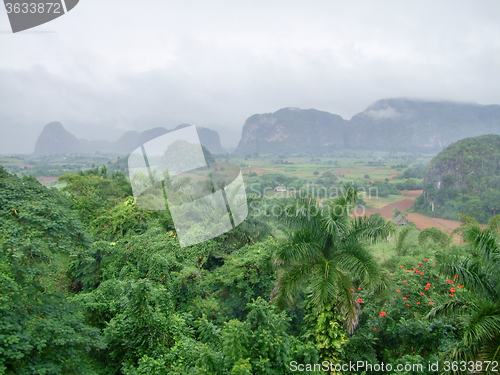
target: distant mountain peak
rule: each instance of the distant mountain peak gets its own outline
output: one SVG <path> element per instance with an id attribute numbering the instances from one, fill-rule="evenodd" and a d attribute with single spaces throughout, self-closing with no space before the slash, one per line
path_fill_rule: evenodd
<path id="1" fill-rule="evenodd" d="M 242 137 L 235 152 L 290 152 L 311 151 L 343 145 L 343 136 L 336 137 L 343 132 L 342 128 L 348 123 L 341 117 L 327 112 L 311 109 L 303 109 L 290 107 L 280 109 L 273 113 L 260 114 L 249 117 L 243 126 Z"/>
<path id="2" fill-rule="evenodd" d="M 182 124 L 181 124 L 175 127 L 174 130 L 177 130 L 191 126 L 190 124 L 184 123 Z"/>
<path id="3" fill-rule="evenodd" d="M 147 130 L 141 133 L 134 131 L 129 131 L 125 133 L 115 142 L 105 141 L 90 141 L 83 139 L 77 139 L 73 134 L 66 130 L 60 122 L 52 122 L 44 126 L 44 127 L 36 142 L 33 154 L 37 156 L 45 155 L 68 154 L 87 154 L 96 152 L 107 153 L 128 154 L 141 145 L 151 140 L 171 131 L 163 127 L 158 127 Z M 198 132 L 201 144 L 207 148 L 213 154 L 225 152 L 220 143 L 219 133 L 207 128 L 197 127 Z M 189 126 L 188 124 L 181 124 L 175 128 L 175 130 Z"/>
<path id="4" fill-rule="evenodd" d="M 45 125 L 43 131 L 63 131 L 64 129 L 63 125 L 59 122 L 52 122 Z"/>
<path id="5" fill-rule="evenodd" d="M 275 112 L 249 116 L 243 127 L 241 140 L 236 150 L 237 153 L 266 152 L 276 153 L 281 152 L 326 151 L 345 148 L 350 149 L 384 150 L 414 152 L 434 152 L 440 150 L 445 146 L 462 138 L 484 134 L 500 134 L 500 105 L 485 106 L 474 103 L 465 103 L 408 98 L 388 98 L 378 100 L 347 121 L 337 115 L 313 109 L 283 108 Z"/>
<path id="6" fill-rule="evenodd" d="M 82 144 L 75 136 L 65 129 L 60 122 L 52 122 L 46 125 L 45 125 L 35 145 L 34 155 L 47 155 L 59 153 L 61 154 L 78 153 L 82 151 Z"/>

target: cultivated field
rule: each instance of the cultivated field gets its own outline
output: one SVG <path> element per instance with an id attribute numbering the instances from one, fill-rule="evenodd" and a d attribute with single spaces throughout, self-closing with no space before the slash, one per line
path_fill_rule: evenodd
<path id="1" fill-rule="evenodd" d="M 378 181 L 387 181 L 392 185 L 402 180 L 397 177 L 402 176 L 405 169 L 418 163 L 427 164 L 433 155 L 419 155 L 404 153 L 378 152 L 346 150 L 327 155 L 248 155 L 244 157 L 226 156 L 226 160 L 240 167 L 246 184 L 259 183 L 266 180 L 266 176 L 272 179 L 279 175 L 313 185 L 325 172 L 329 172 L 336 177 L 336 185 L 340 186 L 344 183 L 356 182 L 368 186 Z M 110 170 L 117 169 L 123 170 L 126 166 L 126 160 L 116 156 L 104 155 L 90 155 L 35 159 L 25 159 L 10 157 L 0 157 L 0 164 L 8 170 L 21 176 L 25 175 L 34 174 L 42 184 L 59 188 L 65 185 L 57 182 L 58 176 L 67 173 L 73 173 L 105 164 Z M 410 208 L 418 196 L 422 194 L 422 190 L 401 191 L 401 195 L 391 194 L 383 197 L 375 195 L 368 195 L 362 196 L 368 216 L 378 212 L 386 219 L 392 219 L 395 209 L 404 212 Z M 417 213 L 406 213 L 407 219 L 415 223 L 419 229 L 435 227 L 449 232 L 461 224 L 458 221 L 430 218 Z M 266 192 L 266 196 L 270 198 L 293 197 L 291 192 L 276 192 L 271 189 Z M 274 187 L 271 181 L 270 187 Z"/>
<path id="2" fill-rule="evenodd" d="M 397 182 L 396 176 L 403 173 L 404 169 L 401 165 L 410 166 L 417 163 L 428 163 L 432 155 L 421 155 L 415 156 L 402 153 L 362 152 L 344 152 L 332 156 L 318 157 L 293 157 L 281 158 L 264 156 L 256 158 L 238 158 L 230 160 L 236 164 L 240 165 L 247 184 L 260 179 L 267 174 L 271 175 L 282 174 L 287 177 L 295 177 L 309 181 L 315 181 L 318 176 L 328 171 L 338 176 L 339 180 L 344 182 L 357 181 L 371 182 L 387 180 L 391 183 Z M 401 195 L 390 195 L 386 197 L 365 197 L 366 208 L 365 212 L 368 217 L 375 213 L 379 213 L 386 219 L 391 219 L 394 215 L 394 210 L 397 209 L 405 214 L 406 219 L 416 224 L 417 228 L 421 230 L 430 227 L 435 227 L 449 232 L 461 225 L 459 221 L 431 218 L 418 213 L 406 213 L 412 206 L 416 198 L 422 194 L 423 190 L 411 190 L 409 191 L 401 191 Z M 282 197 L 287 195 L 269 190 L 265 196 L 270 197 Z M 258 176 L 247 177 L 251 173 L 255 173 Z M 280 164 L 286 161 L 294 164 Z"/>

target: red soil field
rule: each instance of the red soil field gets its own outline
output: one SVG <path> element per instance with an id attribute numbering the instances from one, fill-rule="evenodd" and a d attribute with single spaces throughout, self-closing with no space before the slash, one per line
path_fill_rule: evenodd
<path id="1" fill-rule="evenodd" d="M 436 218 L 430 218 L 418 213 L 407 213 L 407 219 L 412 222 L 416 224 L 418 229 L 424 229 L 430 227 L 436 227 L 442 230 L 446 230 L 446 231 L 450 232 L 462 224 L 458 221 L 449 220 Z"/>
<path id="2" fill-rule="evenodd" d="M 416 224 L 417 228 L 421 230 L 426 228 L 433 227 L 450 232 L 462 224 L 458 221 L 436 218 L 430 218 L 418 213 L 407 213 L 407 219 Z M 423 190 L 417 190 L 413 191 L 402 191 L 403 195 L 409 198 L 401 201 L 390 204 L 378 209 L 367 209 L 365 213 L 369 216 L 375 213 L 380 213 L 384 219 L 391 219 L 393 215 L 393 209 L 397 207 L 400 211 L 404 211 L 410 208 L 413 204 L 416 198 L 422 194 Z"/>
<path id="3" fill-rule="evenodd" d="M 400 211 L 404 211 L 408 209 L 413 205 L 414 201 L 414 199 L 404 199 L 404 200 L 389 204 L 381 208 L 375 209 L 366 209 L 365 213 L 368 217 L 375 213 L 380 213 L 384 219 L 390 219 L 393 215 L 393 209 L 397 207 Z"/>
<path id="4" fill-rule="evenodd" d="M 422 194 L 423 194 L 423 190 L 411 190 L 409 191 L 403 191 L 401 192 L 404 196 L 414 198 L 416 198 Z"/>

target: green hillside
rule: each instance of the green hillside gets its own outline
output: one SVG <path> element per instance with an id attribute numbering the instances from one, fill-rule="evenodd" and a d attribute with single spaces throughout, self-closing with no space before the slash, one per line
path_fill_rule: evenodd
<path id="1" fill-rule="evenodd" d="M 414 206 L 416 210 L 425 214 L 444 218 L 457 219 L 459 214 L 463 214 L 477 218 L 481 222 L 486 222 L 493 216 L 500 212 L 500 135 L 486 135 L 478 137 L 464 139 L 452 144 L 432 160 L 426 171 L 424 181 L 424 194 L 416 202 Z"/>

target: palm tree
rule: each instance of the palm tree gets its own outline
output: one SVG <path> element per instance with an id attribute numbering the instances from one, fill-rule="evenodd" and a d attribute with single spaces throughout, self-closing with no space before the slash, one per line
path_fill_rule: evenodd
<path id="1" fill-rule="evenodd" d="M 458 275 L 461 284 L 465 286 L 469 293 L 464 293 L 466 297 L 441 305 L 430 312 L 429 317 L 442 315 L 454 317 L 462 339 L 453 350 L 452 355 L 455 360 L 476 361 L 495 361 L 500 362 L 500 240 L 498 234 L 493 226 L 483 229 L 477 223 L 462 228 L 463 240 L 469 245 L 469 256 L 449 261 L 444 264 L 443 269 L 448 275 Z"/>
<path id="2" fill-rule="evenodd" d="M 293 303 L 297 294 L 304 291 L 308 294 L 313 311 L 319 313 L 332 309 L 343 317 L 346 330 L 351 333 L 357 324 L 359 306 L 357 292 L 353 283 L 356 279 L 359 283 L 359 287 L 383 287 L 385 283 L 375 259 L 365 245 L 386 238 L 395 231 L 392 222 L 386 222 L 380 215 L 352 218 L 350 212 L 358 200 L 357 189 L 349 187 L 345 195 L 337 198 L 328 206 L 320 207 L 315 199 L 309 198 L 297 200 L 295 206 L 284 207 L 281 219 L 292 229 L 289 238 L 280 248 L 275 257 L 275 264 L 279 270 L 279 278 L 271 299 L 281 306 Z"/>

